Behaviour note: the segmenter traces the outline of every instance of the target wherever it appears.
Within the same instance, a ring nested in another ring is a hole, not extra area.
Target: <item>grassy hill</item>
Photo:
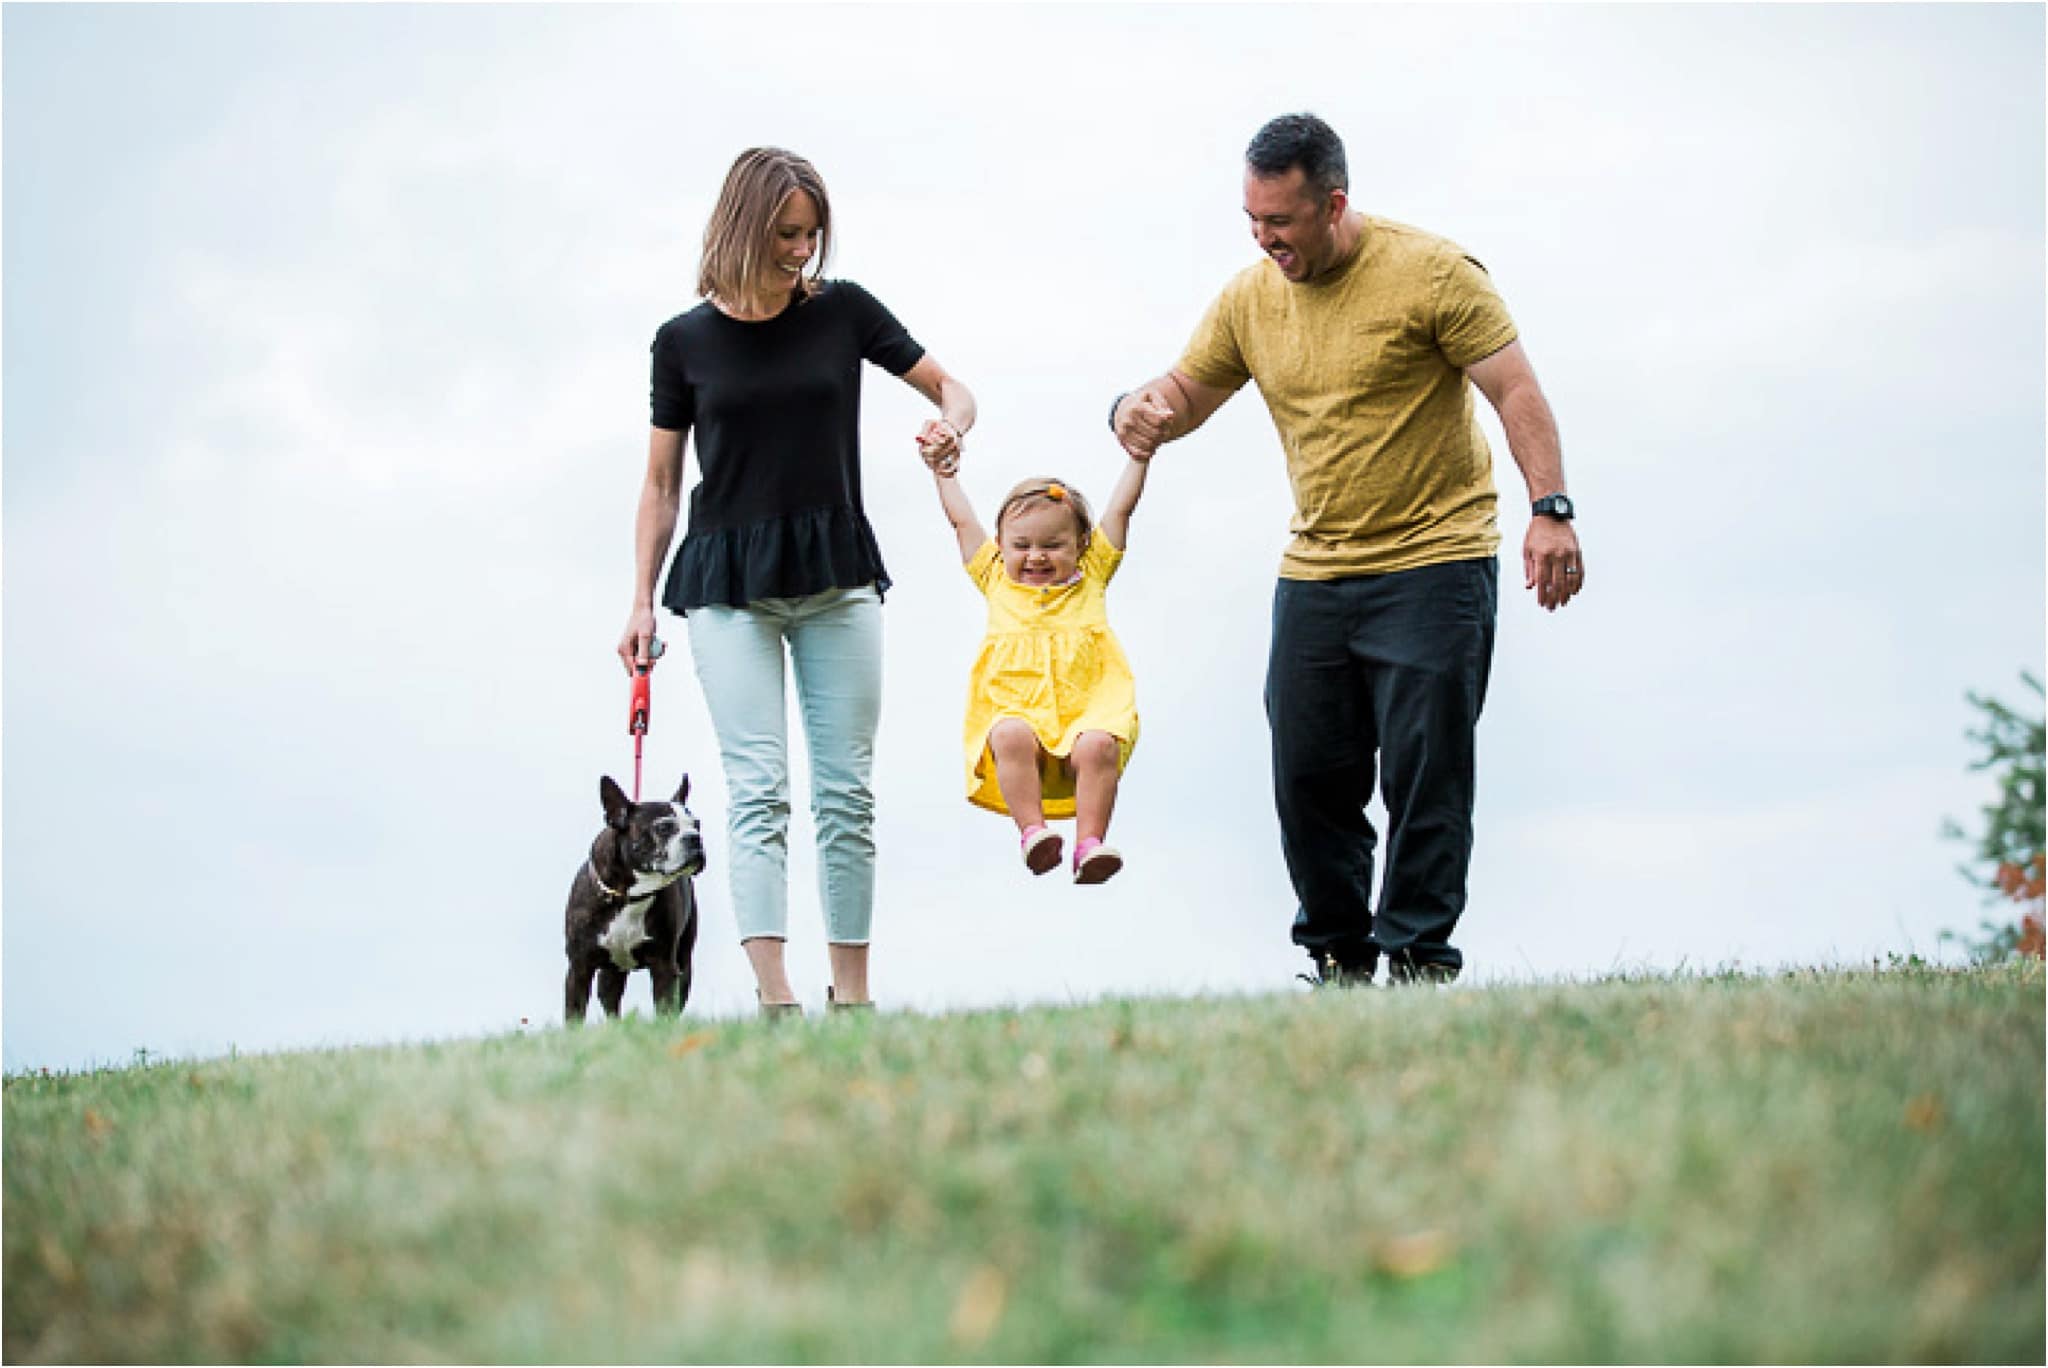
[[[4,1085],[4,1357],[24,1361],[2043,1361],[2043,980],[2039,966],[1950,972],[1913,965],[1892,970],[1094,1004],[1063,1009],[773,1024],[641,1021],[457,1043],[164,1064],[68,1077],[10,1076]]]

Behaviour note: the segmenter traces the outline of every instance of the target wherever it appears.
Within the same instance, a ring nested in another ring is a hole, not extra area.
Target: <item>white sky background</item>
[[[1507,540],[1465,948],[1475,980],[1929,954],[1985,912],[1938,828],[1989,798],[1967,742],[1966,688],[2014,699],[2044,653],[2044,31],[2040,6],[1413,8],[1178,6],[716,8],[7,6],[4,15],[4,1055],[6,1068],[506,1031],[559,1017],[562,900],[599,822],[597,776],[630,777],[626,682],[612,653],[629,602],[632,512],[645,458],[648,340],[691,296],[702,222],[737,151],[774,142],[813,158],[834,195],[837,274],[868,285],[981,401],[964,476],[980,507],[1023,475],[1057,472],[1099,498],[1121,460],[1102,423],[1109,397],[1170,364],[1210,297],[1253,253],[1238,199],[1243,144],[1270,115],[1312,108],[1346,137],[1358,206],[1451,236],[1493,270],[1559,417],[1590,575],[1586,598],[1550,617],[1519,587],[1524,488],[1492,421]],[[1023,874],[1008,824],[962,801],[958,718],[982,614],[909,439],[925,406],[872,368],[864,413],[867,503],[889,564],[875,988],[895,1008],[1073,1001],[1103,994],[1278,990],[1302,966],[1270,802],[1261,693],[1271,588],[1290,507],[1275,436],[1254,390],[1158,461],[1110,607],[1138,675],[1144,727],[1113,829],[1131,864],[1100,890]],[[665,616],[646,787],[690,769],[712,845],[694,1009],[718,1016],[752,1008],[724,881],[724,785],[679,622]],[[819,1004],[826,975],[807,814],[793,833],[792,962],[800,993]]]

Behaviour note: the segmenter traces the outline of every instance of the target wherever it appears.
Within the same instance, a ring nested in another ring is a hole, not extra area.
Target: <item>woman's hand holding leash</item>
[[[629,617],[628,625],[616,650],[628,675],[649,670],[664,648],[656,636],[654,609],[649,603],[635,608]]]

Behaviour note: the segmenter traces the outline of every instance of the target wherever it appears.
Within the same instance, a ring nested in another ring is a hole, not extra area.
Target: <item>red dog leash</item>
[[[643,744],[648,727],[651,708],[651,665],[663,654],[665,647],[658,637],[650,637],[647,648],[648,664],[636,662],[632,688],[631,709],[629,719],[629,733],[634,739],[634,766],[632,800],[637,804],[640,798]]]

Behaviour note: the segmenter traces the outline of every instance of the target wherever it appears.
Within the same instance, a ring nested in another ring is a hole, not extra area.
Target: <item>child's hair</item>
[[[1056,478],[1038,477],[1019,482],[1006,496],[997,514],[995,528],[999,542],[1005,520],[1014,513],[1030,507],[1053,506],[1066,509],[1075,519],[1077,540],[1084,548],[1091,535],[1094,522],[1086,498],[1070,485]]]

